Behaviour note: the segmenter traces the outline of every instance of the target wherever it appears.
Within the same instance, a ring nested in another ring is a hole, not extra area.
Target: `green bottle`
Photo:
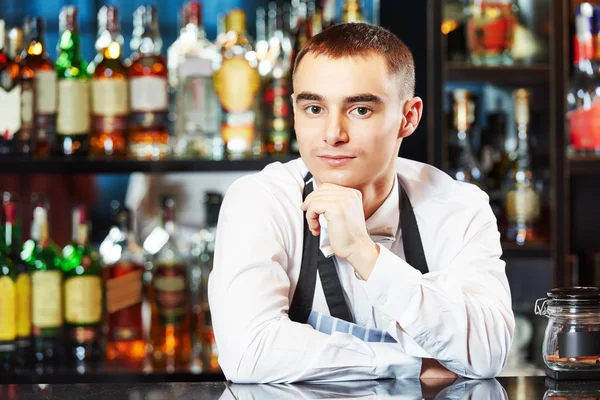
[[[87,208],[83,205],[76,205],[73,210],[73,219],[72,242],[63,249],[63,256],[62,267],[64,275],[65,315],[65,351],[68,359],[79,364],[94,364],[103,358],[102,342],[101,344],[103,305],[103,283],[102,266],[98,254],[89,243],[89,235],[90,227]]]
[[[21,258],[29,266],[31,273],[31,299],[32,339],[33,349],[37,362],[43,364],[55,364],[60,361],[60,357],[63,321],[62,302],[63,298],[62,291],[63,274],[60,268],[60,253],[56,245],[50,240],[48,223],[49,217],[49,207],[47,198],[43,195],[33,194],[32,199],[33,216],[31,230],[31,239],[24,244]]]
[[[87,71],[88,65],[81,53],[81,39],[77,19],[77,8],[71,5],[63,7],[60,13],[59,22],[61,32],[58,44],[58,56],[56,62],[56,69],[58,78],[57,132],[57,138],[56,153],[61,156],[87,156],[89,152],[89,146],[91,125],[90,106],[90,76]]]
[[[16,352],[16,269],[13,261],[9,255],[9,246],[5,238],[10,235],[10,230],[5,229],[7,228],[9,215],[8,217],[3,210],[0,213],[0,304],[0,371],[8,371],[14,367]]]
[[[29,366],[33,360],[33,356],[31,346],[31,336],[32,332],[31,319],[31,277],[28,265],[21,258],[21,227],[19,199],[16,194],[8,192],[4,192],[2,196],[2,208],[4,215],[4,241],[6,248],[6,254],[9,260],[13,263],[16,276],[16,297],[15,301],[16,315],[16,348],[18,365],[23,368]]]

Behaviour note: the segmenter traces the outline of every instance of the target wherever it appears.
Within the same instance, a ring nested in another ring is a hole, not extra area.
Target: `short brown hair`
[[[295,73],[301,61],[306,54],[323,55],[336,59],[347,57],[364,57],[374,54],[383,56],[386,60],[390,75],[398,78],[401,96],[413,97],[415,88],[415,72],[413,55],[409,49],[398,37],[388,30],[382,27],[365,23],[345,23],[330,27],[311,38],[299,53],[295,61],[293,73]]]

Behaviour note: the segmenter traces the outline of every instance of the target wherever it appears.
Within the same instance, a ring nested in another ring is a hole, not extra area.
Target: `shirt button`
[[[359,274],[355,271],[354,270],[354,274],[357,279],[361,281],[363,281],[363,280]]]

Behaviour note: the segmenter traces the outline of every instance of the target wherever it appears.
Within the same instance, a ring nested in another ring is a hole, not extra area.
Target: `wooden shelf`
[[[596,155],[591,155],[569,154],[568,159],[569,167],[569,171],[571,175],[600,175],[600,156]]]
[[[513,259],[540,258],[551,258],[551,250],[549,245],[542,244],[540,245],[532,245],[520,246],[513,244],[506,243],[502,243],[503,254],[501,258],[505,260],[509,259]]]
[[[267,165],[276,161],[286,162],[296,157],[290,157],[278,159],[272,158],[241,160],[228,160],[218,161],[198,159],[149,161],[137,160],[113,160],[73,159],[60,159],[38,160],[33,159],[0,157],[0,174],[16,174],[20,175],[35,174],[127,174],[135,172],[156,173],[185,172],[211,172],[234,171],[257,171],[262,169]]]
[[[550,80],[550,68],[544,65],[532,66],[510,66],[488,67],[457,63],[448,63],[446,67],[446,73],[447,81],[472,82],[488,83],[513,86],[526,86],[548,84]]]

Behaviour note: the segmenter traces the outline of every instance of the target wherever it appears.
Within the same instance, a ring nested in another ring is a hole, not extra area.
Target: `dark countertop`
[[[31,384],[11,385],[0,385],[0,400],[47,400],[64,399],[107,400],[173,400],[177,399],[202,400],[256,400],[329,399],[452,399],[500,399],[528,400],[543,399],[600,399],[600,382],[556,382],[544,377],[504,377],[490,380],[436,380],[416,381],[402,380],[345,382],[329,384],[259,385],[244,385],[221,382],[187,383],[118,383],[35,385]]]

